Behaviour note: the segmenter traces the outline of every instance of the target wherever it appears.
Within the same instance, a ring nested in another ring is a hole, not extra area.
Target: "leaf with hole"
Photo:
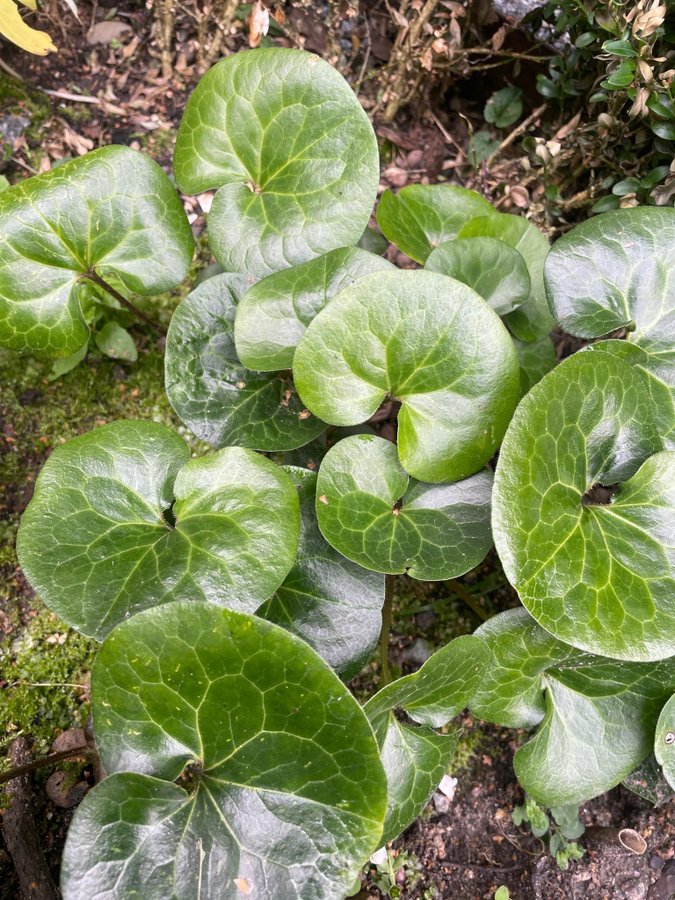
[[[237,306],[249,285],[244,275],[220,274],[206,280],[191,292],[175,311],[168,331],[165,364],[165,380],[168,399],[177,413],[194,434],[214,447],[237,445],[264,451],[291,450],[310,442],[325,429],[325,424],[312,415],[299,400],[290,373],[266,373],[248,370],[239,360],[234,345],[234,323]]]
[[[549,333],[554,324],[546,299],[543,280],[543,269],[545,260],[549,251],[549,243],[543,234],[531,223],[521,216],[494,212],[490,215],[484,215],[469,222],[460,229],[458,237],[462,239],[467,238],[489,237],[503,241],[513,248],[523,257],[530,276],[530,296],[516,309],[505,316],[505,322],[514,335],[521,340],[532,341]]]
[[[384,600],[384,578],[355,564],[336,551],[323,537],[318,525],[315,508],[316,473],[304,469],[289,467],[287,471],[293,479],[299,494],[301,521],[299,545],[295,563],[285,580],[272,597],[257,611],[259,615],[286,628],[306,641],[345,679],[353,678],[368,661],[381,631],[381,612]]]
[[[202,79],[188,100],[176,141],[174,168],[179,188],[190,195],[217,188],[208,217],[209,246],[224,270],[261,276],[308,261],[332,249],[357,244],[369,221],[380,175],[376,134],[349,85],[332,66],[310,53],[286,48],[269,48],[235,54],[217,63]]]
[[[46,604],[78,631],[101,640],[118,623],[139,611],[172,599],[202,599],[252,613],[280,586],[294,562],[299,537],[299,502],[291,478],[270,461],[249,450],[231,448],[194,460],[182,438],[166,426],[144,421],[116,422],[75,438],[54,451],[37,478],[34,496],[21,520],[17,544],[18,558],[29,580]]]
[[[475,567],[486,555],[492,544],[489,522],[492,475],[487,469],[454,484],[432,485],[410,479],[399,463],[395,446],[382,438],[365,435],[356,435],[342,440],[328,451],[318,472],[316,509],[319,526],[326,540],[342,554],[365,568],[393,574],[407,572],[411,577],[422,580],[440,580],[458,576]]]
[[[525,261],[519,252],[504,241],[490,237],[476,237],[445,242],[431,252],[425,264],[427,270],[437,272],[456,279],[472,288],[501,316],[512,311],[527,301],[530,293],[530,277]]]
[[[130,291],[142,295],[158,294],[176,286],[186,276],[193,252],[192,234],[180,200],[167,176],[150,157],[119,145],[102,148],[0,192],[0,233],[13,236],[0,245],[0,346],[44,357],[68,357],[81,348],[91,333],[82,308],[84,288],[83,279],[93,272],[104,278],[112,274]]]
[[[76,813],[65,847],[61,882],[65,900],[109,894],[151,900],[234,897],[246,893],[262,900],[342,899],[363,863],[378,846],[386,804],[386,784],[372,731],[362,710],[339,679],[305,643],[264,620],[198,602],[177,602],[144,612],[119,626],[103,644],[92,674],[93,723],[104,768],[111,775],[89,793]]]
[[[461,636],[433,654],[418,671],[385,686],[366,703],[364,710],[375,732],[388,782],[388,804],[382,843],[393,840],[419,815],[446,772],[451,761],[461,732],[458,728],[441,735],[434,730],[447,725],[470,701],[491,660],[486,644],[474,636]]]
[[[522,787],[545,807],[578,804],[605,792],[622,781],[650,753],[658,714],[675,681],[675,660],[650,663],[629,663],[586,654],[560,642],[542,629],[523,609],[505,611],[482,625],[474,634],[485,641],[492,654],[492,662],[469,705],[475,716],[506,727],[537,729],[536,734],[515,753],[514,768]]]
[[[644,371],[650,381],[650,389],[660,411],[661,429],[670,449],[675,449],[672,431],[675,400],[675,218],[675,209],[644,207],[607,212],[577,226],[555,243],[546,262],[545,273],[546,289],[556,320],[568,333],[584,338],[600,337],[618,329],[627,329],[625,350],[612,342],[602,348],[619,354]]]
[[[263,371],[291,369],[295,350],[307,327],[314,318],[338,292],[368,273],[394,268],[392,264],[381,258],[356,247],[347,247],[338,249],[301,265],[272,274],[253,285],[239,304],[235,320],[234,333],[237,353],[246,366]]]
[[[295,353],[293,369],[295,381],[300,397],[313,413],[333,425],[354,425],[368,420],[386,398],[402,401],[398,417],[398,447],[401,463],[410,475],[427,482],[455,481],[474,473],[490,459],[502,438],[517,401],[519,386],[517,357],[507,331],[493,311],[473,290],[451,278],[425,271],[394,271],[369,274],[334,298],[310,324]]]
[[[670,786],[675,790],[675,694],[668,699],[662,710],[657,723],[654,744],[654,750],[657,761],[662,768],[663,773]]]
[[[377,211],[377,222],[384,236],[412,259],[424,265],[432,250],[441,244],[458,236],[460,229],[473,218],[496,214],[488,201],[475,192],[458,186],[441,184],[433,185],[416,184],[403,187],[397,194],[388,189],[382,194]]]
[[[672,524],[675,502],[675,453],[662,452],[650,397],[642,375],[625,362],[606,353],[586,352],[568,358],[532,388],[520,403],[502,445],[493,494],[493,530],[496,546],[507,576],[533,617],[558,639],[590,652],[624,660],[653,660],[675,655],[675,612],[672,605],[675,553]]]

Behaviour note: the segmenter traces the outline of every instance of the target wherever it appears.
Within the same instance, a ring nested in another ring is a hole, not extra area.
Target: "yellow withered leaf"
[[[0,34],[15,44],[28,52],[38,55],[45,55],[50,52],[57,52],[57,48],[47,33],[33,29],[22,19],[17,6],[13,0],[0,0]],[[35,0],[22,0],[23,4],[31,9],[35,9]]]

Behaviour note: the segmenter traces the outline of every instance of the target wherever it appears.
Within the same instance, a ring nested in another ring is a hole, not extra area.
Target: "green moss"
[[[43,609],[30,615],[22,630],[14,639],[8,638],[0,646],[0,668],[7,682],[3,687],[3,701],[0,707],[0,733],[10,740],[20,735],[29,734],[33,736],[35,756],[47,753],[56,735],[69,727],[84,724],[89,711],[88,692],[88,674],[92,664],[96,646],[94,642],[70,630],[50,611]]]
[[[29,117],[31,121],[26,130],[26,136],[29,142],[39,142],[41,137],[41,127],[52,112],[51,102],[47,96],[28,87],[0,71],[0,114],[5,115],[24,115]]]

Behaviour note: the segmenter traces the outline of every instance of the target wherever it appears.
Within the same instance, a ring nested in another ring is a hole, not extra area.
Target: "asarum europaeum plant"
[[[329,65],[302,51],[272,49],[238,54],[219,63],[204,77],[187,104],[173,161],[182,191],[217,190],[208,220],[209,242],[224,272],[203,282],[178,306],[167,337],[166,388],[175,412],[216,451],[196,460],[171,428],[144,421],[111,423],[56,449],[42,470],[20,528],[17,548],[24,571],[46,603],[76,629],[103,642],[91,677],[94,730],[107,777],[87,795],[74,817],[63,859],[62,888],[67,900],[89,897],[342,899],[371,853],[414,821],[451,762],[459,734],[451,721],[466,705],[483,720],[535,732],[514,758],[518,778],[532,797],[547,807],[578,804],[621,782],[653,752],[675,790],[675,625],[674,560],[675,210],[649,208],[612,211],[573,228],[552,247],[528,220],[496,212],[483,197],[459,187],[414,185],[381,197],[377,219],[384,234],[425,269],[401,271],[361,245],[377,192],[378,158],[374,132],[349,87]],[[134,294],[161,291],[183,278],[191,257],[189,230],[170,182],[146,156],[108,147],[0,194],[0,265],[0,337],[4,346],[46,354],[69,354],[87,339],[85,283],[112,280]],[[386,649],[394,573],[430,581],[455,578],[481,563],[494,541],[506,574],[524,603],[441,648],[417,672],[389,683],[384,655],[382,688],[361,707],[340,680],[358,672],[379,638]],[[550,334],[553,324],[587,340],[614,334],[557,365]],[[385,441],[368,422],[385,402],[397,417],[397,442]],[[301,448],[312,448],[310,469],[277,463],[299,459]]]

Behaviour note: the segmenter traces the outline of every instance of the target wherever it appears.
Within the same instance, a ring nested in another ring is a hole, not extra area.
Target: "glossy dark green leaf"
[[[377,211],[377,222],[385,237],[415,261],[424,263],[432,250],[442,243],[455,238],[463,225],[475,217],[491,215],[495,212],[489,202],[475,192],[458,186],[445,184],[429,185],[414,184],[404,187],[397,193],[388,190],[383,193]]]
[[[599,337],[621,328],[629,328],[625,343],[636,346],[641,352],[621,351],[612,343],[613,352],[631,353],[629,360],[648,374],[655,397],[669,393],[670,401],[665,400],[663,416],[666,435],[671,430],[675,390],[675,209],[646,207],[613,211],[595,217],[577,226],[554,244],[546,264],[545,272],[546,290],[556,319],[567,332],[585,338]]]
[[[525,394],[557,365],[557,359],[554,346],[549,336],[545,335],[533,341],[525,342],[513,337],[513,340],[520,364],[521,396]]]
[[[652,663],[629,663],[586,654],[560,642],[542,629],[522,608],[501,613],[481,626],[474,635],[485,640],[492,653],[492,665],[488,668],[469,706],[478,717],[507,727],[538,728],[536,735],[517,751],[514,761],[516,773],[524,789],[544,806],[578,804],[599,795],[622,781],[650,753],[657,716],[675,681],[675,660]]]
[[[430,485],[410,479],[399,463],[395,446],[382,438],[358,435],[343,439],[328,451],[319,470],[316,507],[319,526],[326,540],[342,554],[362,566],[379,572],[404,573],[421,580],[439,580],[455,577],[475,567],[486,555],[492,543],[489,523],[492,474],[486,470],[454,484]]]
[[[367,702],[364,708],[376,734],[388,782],[388,805],[384,828],[383,843],[394,839],[418,816],[438,785],[452,759],[460,733],[458,728],[446,734],[438,734],[433,729],[445,726],[470,702],[489,663],[490,655],[485,644],[473,636],[463,636],[454,640],[431,656],[418,671],[386,686]],[[413,724],[404,722],[396,714],[404,711]]]
[[[389,244],[386,238],[376,229],[368,226],[364,231],[359,241],[357,246],[367,251],[381,256],[387,251]]]
[[[384,600],[384,577],[354,564],[335,550],[323,538],[318,526],[315,509],[316,473],[301,468],[288,468],[297,488],[300,499],[301,527],[297,556],[293,568],[273,597],[258,610],[259,615],[282,626],[305,640],[346,680],[356,674],[369,659],[377,642],[381,628],[381,611]]]
[[[459,239],[443,243],[430,253],[424,268],[456,279],[474,289],[500,316],[510,312],[527,301],[530,293],[530,278],[526,264],[521,254],[504,241],[489,237],[479,237],[470,239]]]
[[[532,341],[549,333],[554,324],[547,302],[544,288],[543,275],[544,262],[549,251],[549,244],[546,238],[532,223],[520,216],[493,212],[491,216],[482,216],[467,223],[460,231],[458,237],[463,238],[492,237],[503,241],[519,252],[526,264],[530,277],[531,286],[528,299],[505,317],[505,321],[514,335],[521,340]]]
[[[214,447],[236,445],[267,451],[294,449],[309,442],[325,429],[325,425],[308,411],[300,402],[289,374],[256,372],[243,367],[237,355],[234,343],[234,321],[237,304],[249,285],[245,276],[221,273],[199,285],[176,309],[168,332],[165,365],[165,379],[168,398],[177,413],[194,434]]]
[[[507,127],[519,119],[523,112],[522,91],[519,87],[508,86],[493,93],[485,104],[484,111],[484,117],[486,121],[499,127]]]
[[[117,628],[105,642],[96,661],[92,679],[94,726],[104,768],[111,774],[87,796],[77,812],[68,836],[62,867],[62,887],[65,900],[99,896],[141,897],[145,900],[217,900],[250,895],[261,900],[342,899],[361,866],[378,845],[386,803],[386,785],[373,733],[362,711],[338,678],[306,644],[274,625],[206,603],[172,603],[140,614]]]
[[[675,504],[675,453],[659,452],[662,445],[655,426],[652,403],[642,375],[627,363],[606,353],[579,353],[561,363],[527,394],[518,407],[501,448],[493,495],[493,533],[505,573],[534,617],[553,635],[578,648],[619,659],[648,660],[664,658],[675,654],[675,611],[672,604],[674,551],[672,522]]]
[[[499,444],[517,402],[519,383],[517,356],[504,325],[483,300],[467,286],[439,274],[419,270],[372,273],[340,293],[310,324],[295,353],[293,371],[298,392],[310,411],[334,425],[352,425],[366,421],[388,396],[403,402],[398,417],[398,448],[402,466],[414,477],[427,482],[455,481],[475,472],[490,459]]]
[[[668,366],[655,365],[655,357],[636,344],[626,340],[611,339],[596,342],[584,348],[584,352],[605,352],[623,360],[636,368],[643,375],[653,403],[657,429],[667,450],[675,450],[675,376],[675,371],[671,372]]]
[[[68,357],[86,344],[90,331],[82,309],[83,277],[92,270],[104,277],[114,274],[129,291],[146,296],[161,293],[177,285],[187,274],[193,251],[192,235],[184,210],[173,186],[159,166],[147,156],[122,146],[109,146],[95,151],[43,174],[18,183],[0,194],[0,233],[12,236],[0,244],[0,346],[45,357]]]
[[[291,368],[296,347],[310,322],[334,295],[368,273],[394,268],[390,262],[353,246],[338,249],[304,264],[272,274],[253,285],[238,306],[235,324],[235,339],[238,356],[248,367],[262,371],[273,371]]]
[[[662,768],[665,777],[671,787],[675,790],[675,694],[668,699],[660,714],[656,729],[654,744],[654,750],[657,761]]]
[[[22,518],[17,545],[20,562],[31,584],[49,607],[80,632],[102,639],[116,624],[140,610],[174,599],[201,599],[252,612],[277,589],[291,569],[297,548],[299,531],[299,501],[291,479],[272,462],[246,449],[228,448],[207,457],[192,459],[182,438],[166,426],[146,421],[116,422],[73,439],[53,452],[37,478],[34,496]]]
[[[376,195],[379,176],[378,144],[369,120],[347,82],[332,66],[312,54],[290,49],[268,48],[234,54],[215,65],[201,80],[188,101],[177,138],[174,161],[177,184],[187,194],[218,188],[208,216],[209,243],[224,271],[261,275],[299,264],[336,248],[356,244],[368,223]]]

